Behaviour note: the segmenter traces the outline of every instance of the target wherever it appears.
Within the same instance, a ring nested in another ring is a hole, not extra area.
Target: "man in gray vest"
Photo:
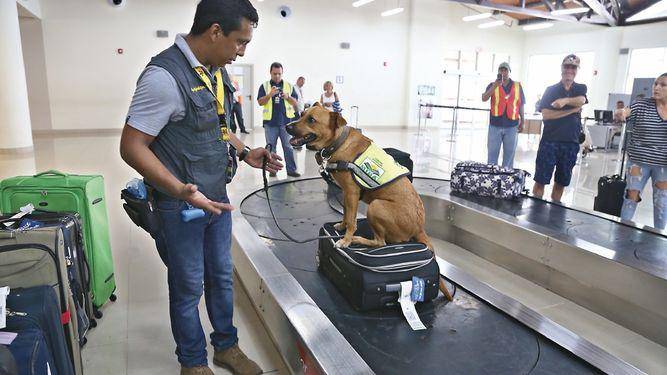
[[[215,351],[214,364],[229,368],[236,374],[258,374],[262,372],[258,365],[246,356],[238,346],[237,331],[232,322],[233,306],[231,243],[231,209],[225,186],[234,172],[235,158],[257,168],[261,168],[263,159],[269,157],[268,170],[274,173],[282,168],[279,157],[261,148],[249,149],[225,127],[230,123],[234,89],[223,67],[244,54],[258,20],[257,12],[248,0],[202,0],[198,5],[190,34],[176,36],[175,44],[152,59],[139,78],[123,131],[120,148],[122,158],[154,187],[157,212],[162,224],[161,233],[153,233],[161,257],[167,266],[171,326],[182,374],[213,374],[207,363],[206,341],[199,317],[198,304],[204,293],[209,317],[213,328],[210,338]],[[191,206],[205,209],[205,217],[183,222],[180,213]]]

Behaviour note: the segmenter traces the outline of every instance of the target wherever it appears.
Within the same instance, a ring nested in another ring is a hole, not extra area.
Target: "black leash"
[[[264,190],[268,206],[273,220],[276,226],[283,235],[288,239],[293,242],[298,243],[305,243],[321,239],[339,239],[345,236],[320,236],[308,239],[302,240],[298,240],[294,238],[284,231],[280,226],[277,221],[276,217],[272,208],[268,192],[267,164],[269,159],[265,156],[263,159],[262,175],[263,177],[263,190]],[[269,152],[269,156],[272,151],[272,147],[269,143],[266,148]]]

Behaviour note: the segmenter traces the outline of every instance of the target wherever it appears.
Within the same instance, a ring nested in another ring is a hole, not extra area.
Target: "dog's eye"
[[[311,116],[309,116],[307,120],[309,124],[310,123],[314,123],[316,120]]]

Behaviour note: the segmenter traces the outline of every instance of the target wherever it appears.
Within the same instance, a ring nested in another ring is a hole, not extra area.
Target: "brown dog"
[[[346,247],[353,243],[371,247],[379,247],[391,243],[407,242],[412,240],[426,244],[430,250],[434,250],[431,242],[424,229],[425,215],[423,203],[408,178],[403,176],[388,184],[374,190],[364,190],[356,183],[351,171],[331,171],[333,178],[343,191],[344,202],[344,217],[342,222],[335,225],[336,230],[345,230],[345,236],[336,242],[336,247]],[[330,155],[327,162],[351,162],[371,145],[371,140],[355,129],[346,127],[347,122],[339,113],[329,111],[317,103],[306,111],[299,120],[291,123],[285,129],[293,137],[290,143],[294,146],[306,145],[311,150],[320,150],[329,148],[338,141],[339,145]],[[373,240],[355,235],[357,210],[360,199],[368,204],[367,219],[373,232]],[[448,299],[452,299],[441,278],[440,288]],[[318,164],[322,165],[322,159],[318,153]],[[343,138],[347,132],[347,137],[340,143]]]

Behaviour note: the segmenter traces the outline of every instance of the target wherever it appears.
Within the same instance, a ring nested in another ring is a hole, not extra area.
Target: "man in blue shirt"
[[[276,150],[278,137],[280,138],[283,150],[286,166],[288,176],[295,177],[300,177],[300,174],[296,172],[296,165],[292,148],[289,142],[291,137],[286,131],[285,126],[296,118],[296,112],[298,96],[293,87],[286,81],[282,79],[283,69],[282,65],[275,61],[270,68],[271,79],[260,86],[257,97],[258,104],[263,107],[263,124],[265,131],[266,142],[271,145],[273,150]],[[270,176],[275,177],[276,173],[271,173]]]
[[[484,103],[491,98],[490,121],[487,144],[488,156],[487,164],[497,164],[501,146],[503,146],[503,156],[502,167],[513,168],[513,163],[518,133],[523,130],[525,98],[521,84],[509,78],[511,70],[508,63],[502,62],[498,69],[498,79],[488,85],[482,96]]]
[[[536,165],[533,192],[534,197],[542,198],[544,191],[544,186],[549,184],[555,169],[555,184],[550,198],[556,202],[560,202],[565,187],[569,185],[579,150],[579,137],[582,128],[581,117],[581,109],[587,102],[587,86],[573,82],[580,65],[580,58],[572,54],[565,57],[561,67],[561,82],[547,88],[544,93],[539,106],[543,117],[544,126],[536,160]]]

